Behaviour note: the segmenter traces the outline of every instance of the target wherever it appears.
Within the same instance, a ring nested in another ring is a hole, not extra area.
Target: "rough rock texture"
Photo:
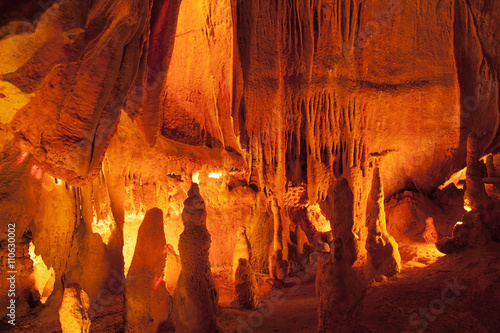
[[[281,250],[276,250],[269,258],[269,274],[272,284],[277,287],[281,288],[285,286],[285,280],[288,274],[288,269],[289,265],[287,261],[283,259],[283,255]]]
[[[366,244],[366,248],[368,255],[368,260],[365,268],[365,272],[368,280],[380,278],[382,275],[389,277],[399,273],[401,269],[401,259],[398,249],[398,245],[392,236],[388,234],[386,226],[386,220],[384,208],[384,201],[383,190],[379,173],[378,167],[375,167],[373,173],[372,187],[370,193],[367,205],[367,226],[368,232]]]
[[[434,221],[432,217],[430,217],[425,220],[426,226],[425,224],[425,229],[423,233],[422,237],[426,243],[436,243],[439,239],[438,233],[434,224]]]
[[[132,332],[145,331],[152,328],[154,333],[163,318],[169,318],[171,310],[167,305],[171,304],[170,295],[166,289],[164,284],[157,282],[163,277],[166,257],[166,245],[165,236],[163,230],[163,213],[158,207],[147,211],[139,230],[133,259],[128,273],[125,291],[124,316],[125,328],[125,332]],[[163,309],[158,309],[158,304],[163,305]],[[154,302],[157,306],[151,306]]]
[[[232,304],[239,308],[246,309],[256,309],[260,304],[260,300],[257,283],[253,270],[248,260],[244,258],[240,258],[235,274],[235,299]]]
[[[26,34],[9,34],[1,40],[2,76],[1,87],[15,103],[4,105],[2,120],[15,134],[17,145],[32,154],[46,170],[56,177],[75,183],[86,181],[97,173],[109,140],[115,130],[122,106],[135,80],[146,88],[140,101],[144,103],[139,113],[138,121],[142,126],[147,137],[151,141],[159,129],[159,112],[163,82],[161,74],[166,73],[172,48],[179,1],[155,1],[153,6],[149,0],[92,1],[71,0],[73,1],[38,2],[39,9],[32,16],[31,28],[37,27]],[[156,126],[152,123],[156,117]],[[156,12],[151,14],[152,7]]]
[[[334,249],[328,260],[318,267],[318,271],[316,279],[316,291],[320,298],[318,310],[318,333],[324,333],[343,332],[341,333],[355,332],[358,324],[357,318],[361,303],[366,293],[365,287],[361,282],[351,266],[350,259],[343,256],[343,240],[339,238],[334,241]]]
[[[179,239],[179,249],[182,268],[177,287],[173,297],[174,301],[174,310],[176,314],[175,323],[176,331],[189,333],[202,332],[218,332],[216,317],[218,309],[218,294],[210,270],[209,253],[211,238],[206,228],[206,221],[207,215],[204,201],[199,192],[199,186],[193,182],[188,193],[188,197],[184,202],[184,209],[182,215],[185,228]]]
[[[91,322],[87,312],[89,311],[90,301],[88,294],[77,284],[70,284],[65,287],[61,306],[59,309],[59,318],[63,333],[76,333],[74,332],[89,333]]]
[[[478,211],[490,210],[494,205],[493,201],[486,192],[484,184],[481,175],[480,164],[479,160],[481,157],[478,145],[478,139],[475,133],[471,133],[468,138],[467,145],[467,162],[466,181],[464,197],[464,205],[470,210],[480,210]]]
[[[244,259],[248,261],[248,266],[250,261],[250,252],[248,239],[246,235],[246,227],[239,227],[237,234],[237,241],[234,252],[233,257],[233,263],[232,270],[235,278],[237,269],[240,264],[240,259]]]
[[[325,201],[320,204],[321,209],[324,211],[331,225],[333,239],[342,238],[343,244],[344,260],[347,260],[351,265],[356,261],[358,251],[357,249],[358,245],[352,229],[354,225],[353,214],[354,197],[348,182],[344,177],[336,181],[329,190]]]

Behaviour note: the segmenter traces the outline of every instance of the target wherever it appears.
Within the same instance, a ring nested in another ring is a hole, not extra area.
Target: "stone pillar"
[[[464,198],[464,205],[467,210],[479,210],[490,209],[495,205],[486,192],[483,180],[482,181],[479,159],[481,158],[478,146],[478,137],[473,133],[471,133],[468,138],[467,145],[467,160],[466,183]]]
[[[400,272],[401,268],[401,259],[398,249],[398,245],[394,239],[387,231],[386,224],[386,220],[384,208],[384,196],[378,166],[373,171],[372,185],[367,204],[367,234],[366,247],[368,259],[365,269],[367,280],[378,279],[382,276],[390,277]]]
[[[233,257],[233,278],[235,278],[236,271],[238,267],[239,263],[239,259],[245,259],[250,262],[250,256],[249,243],[248,239],[246,235],[246,227],[240,227],[237,232],[237,241],[234,252]]]
[[[179,239],[179,249],[182,269],[174,296],[174,310],[176,314],[176,320],[175,324],[177,332],[193,333],[204,332],[220,332],[216,320],[216,315],[218,308],[218,293],[211,274],[209,259],[209,252],[211,241],[211,237],[206,227],[206,219],[207,215],[204,201],[199,192],[198,185],[194,182],[188,192],[188,197],[184,202],[184,209],[182,215],[184,230]]]
[[[160,290],[160,286],[164,272],[166,256],[166,243],[163,225],[163,211],[157,208],[152,208],[146,212],[144,219],[139,229],[135,251],[126,280],[124,315],[124,320],[125,332],[142,332],[147,330],[156,329],[152,326],[158,323],[159,319],[153,317],[169,318],[170,310],[167,306],[162,310],[152,305],[153,300],[157,303],[167,304],[171,303],[170,296],[166,290]]]
[[[256,279],[251,266],[248,260],[244,258],[240,258],[239,263],[236,270],[235,279],[235,299],[232,303],[233,306],[244,309],[256,309],[260,304],[260,298],[258,292],[258,288]]]
[[[316,280],[316,291],[320,298],[318,310],[318,333],[351,333],[356,330],[357,316],[361,303],[365,296],[366,292],[365,286],[362,284],[351,265],[349,260],[343,255],[343,249],[342,238],[337,238],[334,243],[334,249],[328,260],[319,267]]]
[[[357,245],[354,234],[352,230],[354,224],[353,213],[354,197],[348,182],[345,178],[339,178],[330,188],[326,200],[320,203],[320,207],[330,222],[333,239],[342,238],[344,245],[344,252],[345,258],[351,265],[356,261],[358,252]]]
[[[91,322],[88,313],[90,305],[90,300],[88,295],[77,283],[71,283],[64,290],[62,303],[59,309],[59,319],[63,333],[88,333],[90,328]]]

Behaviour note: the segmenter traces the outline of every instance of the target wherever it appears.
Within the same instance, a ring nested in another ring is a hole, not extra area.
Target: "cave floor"
[[[409,333],[414,332],[500,332],[500,244],[494,244],[486,249],[469,249],[460,253],[446,256],[427,266],[419,266],[412,263],[404,263],[402,273],[395,277],[369,286],[359,317],[360,326],[359,332]],[[316,332],[318,298],[315,293],[314,274],[304,274],[287,279],[287,288],[279,290],[272,290],[263,277],[259,277],[264,306],[254,311],[243,311],[229,307],[232,292],[227,273],[219,272],[214,277],[219,286],[221,310],[219,314],[219,325],[227,333],[246,332]],[[116,297],[112,305],[103,310],[92,322],[90,332],[119,332],[122,328],[122,297]],[[37,318],[39,311],[33,311],[30,315],[20,318],[16,326],[8,330],[12,332],[61,332],[57,320],[44,320],[43,325]],[[448,285],[455,286],[456,295],[449,289]],[[9,327],[0,325],[0,332]],[[361,274],[361,268],[357,266],[357,272]]]

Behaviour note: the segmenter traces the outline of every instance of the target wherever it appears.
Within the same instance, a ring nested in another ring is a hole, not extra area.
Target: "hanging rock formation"
[[[367,227],[368,231],[366,243],[366,248],[368,256],[368,260],[365,268],[365,272],[368,280],[380,278],[382,275],[390,277],[400,272],[401,266],[401,259],[398,249],[398,245],[392,236],[387,233],[386,222],[384,207],[384,200],[383,189],[380,178],[378,165],[373,172],[372,187],[368,198],[367,207]]]
[[[333,239],[342,238],[343,242],[344,260],[347,260],[351,265],[356,261],[358,252],[356,240],[352,229],[354,224],[353,213],[354,197],[348,182],[345,178],[339,178],[330,188],[326,200],[319,204],[320,206],[330,222],[333,238]]]
[[[206,221],[207,215],[204,201],[200,194],[198,185],[193,182],[188,192],[188,197],[184,202],[184,207],[182,218],[185,228],[179,239],[179,249],[182,269],[174,296],[174,310],[176,314],[176,331],[189,333],[208,332],[218,332],[216,317],[218,306],[218,294],[210,271],[209,252],[211,241],[211,237],[206,227]]]
[[[240,259],[245,259],[250,262],[250,256],[249,243],[248,239],[246,235],[246,227],[240,227],[237,232],[237,241],[234,252],[233,257],[233,277],[235,277],[237,269],[240,263]]]
[[[351,333],[355,331],[357,322],[357,313],[364,298],[366,293],[365,287],[361,282],[355,272],[350,263],[350,259],[344,257],[342,239],[335,239],[334,245],[334,249],[328,260],[319,267],[316,280],[316,290],[319,295],[320,299],[318,310],[318,333]]]
[[[260,300],[257,283],[253,270],[248,260],[244,258],[240,258],[238,266],[236,270],[235,277],[235,299],[231,304],[237,307],[244,309],[255,309],[260,305]]]
[[[88,314],[90,304],[90,300],[88,295],[77,283],[67,285],[64,291],[62,303],[59,309],[59,318],[63,333],[73,333],[77,332],[82,333],[89,333],[91,323]]]
[[[155,286],[162,277],[164,273],[166,254],[166,244],[164,232],[163,217],[163,211],[157,208],[152,208],[146,212],[144,219],[139,229],[134,255],[127,277],[125,292],[124,317],[125,327],[125,332],[139,332],[157,328],[152,326],[159,323],[153,316],[152,305],[152,296],[156,303],[165,304],[171,303],[170,296],[164,286]],[[161,311],[155,307],[155,316],[169,318],[170,309],[166,307]]]

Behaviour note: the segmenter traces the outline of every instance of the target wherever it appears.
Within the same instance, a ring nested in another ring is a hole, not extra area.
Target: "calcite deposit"
[[[208,332],[223,330],[233,332],[316,331],[317,303],[311,287],[319,267],[323,287],[319,288],[321,313],[331,311],[337,290],[326,282],[336,269],[334,239],[342,238],[342,264],[364,273],[371,292],[358,317],[347,318],[359,297],[349,299],[342,322],[361,331],[495,331],[500,323],[492,304],[498,304],[497,253],[500,240],[500,86],[500,2],[483,0],[39,0],[0,1],[0,330],[46,332],[68,330],[59,315],[62,303],[78,299],[77,286],[89,296],[88,317],[95,332],[145,331]],[[420,311],[445,288],[438,283],[458,276],[468,288],[435,319]],[[255,308],[258,302],[250,270],[258,286],[261,306],[251,311],[231,308],[237,289],[244,308]],[[16,326],[11,325],[8,306],[16,303]],[[88,327],[87,319],[72,310],[79,326]],[[15,293],[7,281],[15,273]],[[86,308],[83,300],[74,302],[74,308]]]
[[[323,333],[344,332],[342,333],[356,332],[358,328],[358,315],[362,301],[366,293],[365,287],[358,277],[351,265],[351,257],[344,257],[343,242],[341,238],[336,238],[334,245],[334,249],[328,260],[318,268],[318,274],[316,280],[316,290],[319,295],[320,301],[318,309],[318,332]]]
[[[386,220],[384,208],[384,196],[378,167],[375,167],[373,173],[372,186],[368,200],[367,207],[367,234],[366,246],[368,262],[365,268],[366,275],[368,279],[378,279],[383,276],[390,277],[400,272],[401,268],[401,258],[398,249],[398,245],[392,236],[387,233]]]
[[[218,293],[210,269],[210,264],[208,259],[211,242],[211,237],[206,228],[207,215],[204,201],[200,194],[198,185],[193,182],[188,192],[188,197],[184,202],[184,209],[182,215],[185,230],[181,235],[179,242],[179,249],[182,268],[173,298],[174,304],[176,331],[189,333],[202,332],[219,332],[216,320],[216,315],[218,311]]]

